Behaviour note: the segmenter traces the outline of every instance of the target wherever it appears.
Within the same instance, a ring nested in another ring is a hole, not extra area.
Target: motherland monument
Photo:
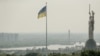
[[[93,10],[91,12],[90,7],[90,3],[89,6],[89,31],[88,36],[89,34],[89,39],[87,40],[85,45],[85,49],[90,50],[95,50],[96,48],[96,43],[94,39],[94,16],[95,14]]]

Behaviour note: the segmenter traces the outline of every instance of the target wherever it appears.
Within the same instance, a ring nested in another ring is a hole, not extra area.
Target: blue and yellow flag
[[[43,17],[46,16],[46,6],[45,6],[39,11],[38,15],[38,19]]]

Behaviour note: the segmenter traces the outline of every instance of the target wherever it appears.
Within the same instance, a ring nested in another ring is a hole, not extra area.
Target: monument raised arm
[[[89,35],[88,33],[89,37],[89,38],[86,43],[85,48],[85,49],[92,50],[96,49],[96,43],[94,39],[94,14],[95,14],[93,10],[91,12],[90,8],[90,4],[89,6]]]

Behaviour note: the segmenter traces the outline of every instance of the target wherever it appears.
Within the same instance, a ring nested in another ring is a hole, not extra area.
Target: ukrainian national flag
[[[38,15],[38,19],[46,16],[46,6],[45,6],[39,11]]]

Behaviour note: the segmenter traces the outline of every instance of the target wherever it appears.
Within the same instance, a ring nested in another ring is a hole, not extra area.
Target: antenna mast
[[[69,43],[70,46],[70,28],[68,31]]]

